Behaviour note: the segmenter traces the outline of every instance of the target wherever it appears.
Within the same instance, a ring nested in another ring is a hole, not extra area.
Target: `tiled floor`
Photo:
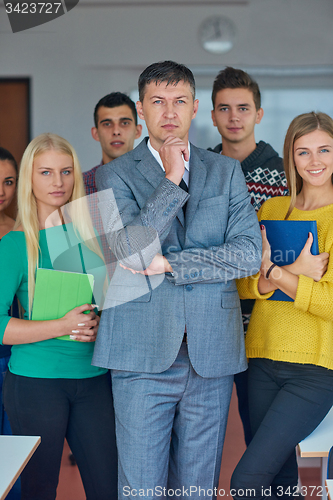
[[[234,390],[232,397],[222,461],[221,472],[219,484],[219,489],[224,490],[226,495],[217,497],[225,500],[228,493],[230,480],[233,471],[237,463],[245,449],[242,426],[237,408],[237,397]],[[83,487],[77,467],[70,464],[69,457],[69,449],[66,442],[64,449],[60,478],[58,489],[57,500],[84,500],[85,498]],[[300,474],[302,485],[307,486],[318,486],[320,483],[320,472],[318,468],[301,468]],[[312,496],[308,495],[306,500],[314,500],[315,492]]]
[[[56,500],[85,500],[85,495],[80,475],[77,466],[71,465],[69,458],[70,450],[66,441],[63,453],[62,462]]]

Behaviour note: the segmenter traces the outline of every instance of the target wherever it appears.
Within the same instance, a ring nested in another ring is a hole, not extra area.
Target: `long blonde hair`
[[[284,147],[284,152],[283,156],[284,160],[284,167],[291,198],[290,204],[286,215],[285,220],[289,217],[296,203],[296,196],[300,193],[303,184],[301,176],[299,175],[295,166],[294,155],[294,147],[295,141],[301,137],[310,133],[316,130],[321,130],[327,133],[331,137],[333,138],[333,121],[331,117],[324,113],[320,112],[319,113],[312,112],[299,115],[293,119],[289,127],[285,138]]]
[[[28,283],[29,317],[31,313],[35,284],[35,278],[36,268],[39,264],[39,225],[36,200],[32,188],[32,176],[34,159],[39,155],[47,151],[52,150],[65,154],[71,157],[73,162],[74,184],[73,191],[71,196],[67,203],[77,200],[76,202],[70,205],[70,215],[74,230],[78,237],[84,241],[88,247],[104,260],[102,253],[98,245],[95,241],[95,234],[91,220],[88,207],[85,196],[85,192],[81,169],[78,158],[74,149],[67,140],[53,133],[44,133],[33,139],[27,147],[24,153],[21,161],[18,188],[18,214],[15,225],[15,228],[22,226],[25,236],[27,249],[28,265]]]

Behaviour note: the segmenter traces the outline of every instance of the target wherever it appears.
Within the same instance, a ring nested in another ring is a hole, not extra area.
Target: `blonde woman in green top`
[[[18,191],[18,216],[14,230],[3,238],[0,248],[0,339],[2,344],[12,344],[12,355],[4,384],[4,402],[14,434],[42,436],[41,444],[22,473],[22,499],[47,500],[55,499],[64,440],[66,438],[76,458],[88,499],[103,500],[117,497],[115,444],[112,397],[107,371],[90,365],[99,322],[93,305],[87,304],[75,308],[59,319],[47,321],[31,321],[36,271],[38,267],[85,273],[83,268],[92,269],[95,276],[95,296],[103,286],[105,271],[102,253],[96,240],[85,200],[82,176],[77,156],[71,145],[64,139],[54,134],[41,134],[29,144],[22,158]],[[24,319],[10,318],[6,313],[16,293],[25,311]],[[64,236],[72,244],[71,252],[61,254]],[[60,209],[65,206],[70,220],[65,224]],[[58,339],[62,335],[70,335],[75,342]],[[59,246],[59,257],[54,263],[50,255],[54,255]]]

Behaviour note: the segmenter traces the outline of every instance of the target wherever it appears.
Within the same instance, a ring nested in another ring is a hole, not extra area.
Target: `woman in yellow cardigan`
[[[258,213],[259,220],[317,220],[319,255],[313,256],[310,251],[313,238],[311,233],[300,255],[293,265],[282,267],[272,264],[269,243],[262,225],[263,255],[260,274],[238,281],[239,297],[256,299],[246,337],[246,347],[249,360],[249,397],[251,426],[254,437],[234,471],[231,481],[231,493],[237,500],[248,496],[254,499],[269,497],[287,499],[306,492],[306,487],[299,491],[295,446],[315,429],[333,405],[333,180],[333,120],[326,114],[313,112],[298,116],[291,123],[286,135],[284,147],[284,164],[290,192],[290,197],[276,197],[265,202]],[[292,302],[266,300],[278,288],[292,298]]]

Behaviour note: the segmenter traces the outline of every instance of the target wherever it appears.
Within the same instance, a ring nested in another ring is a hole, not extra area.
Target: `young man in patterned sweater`
[[[263,116],[263,110],[261,106],[261,98],[258,84],[243,70],[227,67],[215,77],[212,93],[212,101],[213,105],[212,116],[213,124],[217,127],[222,139],[222,143],[218,144],[212,151],[239,160],[242,168],[254,208],[258,211],[263,202],[271,197],[287,195],[288,191],[283,166],[283,161],[272,147],[263,141],[256,144],[254,131],[255,125],[260,123]],[[243,424],[246,444],[248,445],[252,437],[249,420],[248,411],[247,382],[247,371],[235,375],[235,380],[237,392],[239,411]],[[254,302],[250,300],[241,300],[244,329],[245,334]]]

